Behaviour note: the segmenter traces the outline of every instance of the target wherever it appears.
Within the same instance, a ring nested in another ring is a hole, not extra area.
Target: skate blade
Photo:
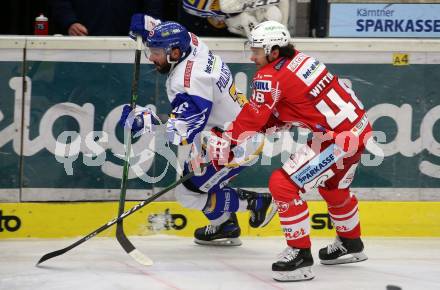
[[[266,213],[266,217],[262,224],[259,226],[257,227],[260,228],[265,227],[266,225],[270,223],[273,218],[278,211],[277,205],[272,201],[271,206],[272,207],[269,207]]]
[[[368,257],[362,252],[358,253],[354,253],[348,254],[337,259],[333,260],[320,260],[321,264],[326,265],[336,265],[341,264],[354,263],[364,261],[368,259]]]
[[[211,241],[206,241],[197,239],[193,239],[195,243],[200,245],[217,246],[240,246],[242,243],[240,239],[238,238],[228,238],[224,239],[219,239]]]
[[[274,280],[281,282],[294,282],[310,280],[314,278],[315,277],[311,270],[311,269],[310,265],[309,267],[305,267],[292,271],[272,271],[272,276]]]

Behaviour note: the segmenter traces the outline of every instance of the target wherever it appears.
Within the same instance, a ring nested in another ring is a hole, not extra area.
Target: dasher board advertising
[[[359,4],[331,3],[330,12],[329,37],[422,37],[435,38],[440,37],[440,4]]]

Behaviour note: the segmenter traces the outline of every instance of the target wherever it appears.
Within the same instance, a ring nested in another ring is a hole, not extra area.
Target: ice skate
[[[313,259],[310,249],[299,249],[288,246],[279,256],[279,260],[272,264],[273,279],[277,281],[286,282],[293,282],[297,281],[310,280],[314,278],[314,275],[311,270],[311,266],[313,265]]]
[[[319,253],[319,257],[322,264],[327,265],[332,265],[350,263],[359,262],[369,259],[363,252],[364,246],[361,238],[353,239],[344,238],[337,236],[333,244],[331,244],[324,248],[320,249]]]
[[[241,199],[247,199],[248,203],[248,207],[247,208],[250,212],[250,216],[249,223],[251,227],[256,228],[260,228],[266,226],[273,218],[277,212],[277,208],[275,203],[273,203],[271,194],[265,193],[258,193],[241,189],[238,189],[237,191]]]
[[[216,226],[212,225],[208,225],[204,227],[196,229],[194,234],[195,238],[195,243],[202,245],[227,246],[240,246],[242,243],[239,237],[241,232],[235,213],[231,213],[230,218],[220,225]]]

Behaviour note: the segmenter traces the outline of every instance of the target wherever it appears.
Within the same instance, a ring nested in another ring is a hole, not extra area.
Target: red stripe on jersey
[[[193,65],[193,61],[188,60],[186,66],[184,74],[184,87],[189,88],[190,88],[190,82],[192,69]]]
[[[192,33],[190,33],[191,39],[192,42],[194,46],[198,46],[198,39],[196,35]]]

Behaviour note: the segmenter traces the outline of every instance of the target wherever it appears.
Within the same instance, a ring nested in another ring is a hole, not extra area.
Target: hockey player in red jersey
[[[271,174],[268,186],[277,205],[281,224],[288,246],[272,266],[273,278],[279,281],[288,281],[309,280],[314,278],[311,268],[313,261],[311,250],[309,215],[307,203],[299,195],[316,187],[327,204],[329,214],[336,229],[337,236],[335,242],[319,250],[319,257],[322,264],[330,265],[363,261],[368,257],[363,253],[357,200],[349,188],[365,145],[371,134],[371,128],[362,104],[350,88],[328,70],[322,62],[295,49],[289,41],[290,37],[288,30],[278,22],[268,21],[257,25],[248,37],[252,55],[251,60],[257,65],[257,71],[253,79],[252,87],[253,91],[249,103],[245,105],[223,138],[234,144],[257,132],[264,132],[269,129],[278,129],[290,124],[307,128],[313,132],[313,138],[305,144],[292,149],[292,154],[282,167]],[[219,150],[212,144],[211,151]]]

